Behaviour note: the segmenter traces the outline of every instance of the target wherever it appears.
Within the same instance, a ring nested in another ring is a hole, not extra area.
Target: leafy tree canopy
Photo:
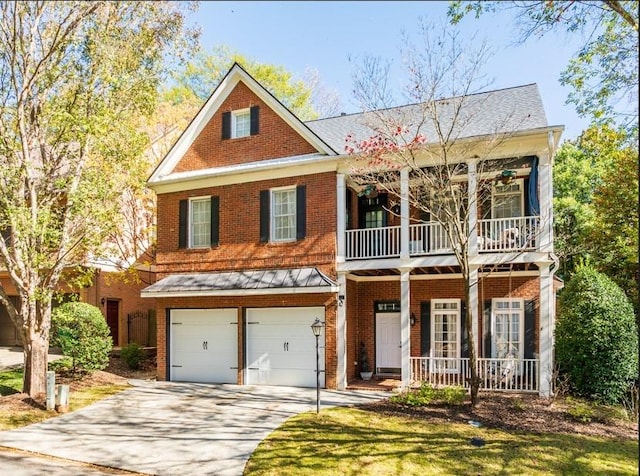
[[[304,120],[316,119],[318,115],[311,102],[312,94],[312,88],[302,79],[296,79],[291,72],[287,71],[283,66],[261,63],[249,58],[226,46],[216,46],[210,52],[204,51],[199,51],[192,60],[186,63],[185,67],[173,74],[174,85],[165,92],[165,98],[175,103],[191,102],[195,100],[200,104],[208,98],[234,63],[238,63],[287,107],[299,117]]]
[[[631,140],[637,140],[638,107],[638,2],[633,0],[625,1],[614,0],[553,1],[538,0],[534,1],[451,1],[448,13],[452,23],[457,23],[465,16],[472,13],[476,16],[501,10],[512,11],[521,31],[521,40],[525,41],[532,36],[541,36],[553,30],[564,29],[570,33],[583,34],[585,38],[584,44],[571,60],[560,76],[560,82],[573,88],[566,102],[574,105],[578,114],[602,123],[613,119],[635,134]]]

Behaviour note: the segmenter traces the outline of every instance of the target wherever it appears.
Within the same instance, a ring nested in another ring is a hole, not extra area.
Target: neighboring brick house
[[[127,280],[123,280],[122,273],[111,266],[102,266],[94,265],[94,275],[89,285],[70,289],[62,278],[59,289],[67,300],[74,299],[94,305],[101,310],[109,327],[115,346],[124,346],[133,341],[146,346],[155,346],[155,305],[154,301],[140,297],[141,290],[156,280],[152,265],[134,265],[135,270],[130,271]],[[22,346],[20,337],[4,306],[0,303],[0,346]],[[14,304],[18,304],[18,295],[7,273],[0,272],[0,284],[6,291]],[[57,305],[59,301],[53,301],[53,307]],[[138,275],[138,279],[134,281],[133,275]]]
[[[408,206],[391,213],[385,194],[367,195],[347,179],[350,169],[343,151],[346,135],[362,128],[361,114],[349,115],[303,123],[236,63],[148,180],[158,199],[156,272],[159,281],[142,291],[142,296],[157,299],[158,378],[162,380],[305,386],[315,386],[315,339],[309,327],[317,317],[326,324],[320,340],[323,387],[343,389],[359,376],[360,349],[363,344],[376,375],[398,375],[404,387],[416,380],[439,377],[438,383],[463,383],[465,374],[464,287],[451,249],[433,240],[439,224],[434,222],[410,223]],[[496,161],[514,170],[515,177],[509,188],[495,190],[512,198],[508,216],[490,204],[477,223],[480,234],[472,243],[480,273],[488,263],[504,263],[471,292],[474,332],[484,374],[509,367],[515,377],[500,388],[550,393],[555,296],[553,278],[551,163],[563,127],[548,127],[536,85],[529,85],[481,94],[488,111],[501,111],[505,102],[520,105],[524,119],[518,122],[516,134],[506,140]],[[536,228],[535,241],[500,241],[506,232]],[[534,216],[528,205],[530,195],[537,195],[539,210]],[[477,180],[472,156],[468,161],[468,181]],[[479,123],[474,125],[468,136],[488,134]]]

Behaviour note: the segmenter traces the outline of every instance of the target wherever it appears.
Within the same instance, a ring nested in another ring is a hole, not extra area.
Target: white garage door
[[[170,380],[175,381],[217,383],[237,383],[238,360],[237,343],[237,309],[199,309],[197,310],[172,310],[170,317]]]
[[[316,340],[310,327],[316,318],[325,321],[324,307],[299,307],[297,308],[282,308],[248,309],[246,313],[246,343],[247,349],[246,384],[254,384],[312,387],[316,387]],[[319,342],[320,370],[325,370],[324,361],[325,329],[323,329]],[[320,375],[320,385],[324,388],[324,371]]]

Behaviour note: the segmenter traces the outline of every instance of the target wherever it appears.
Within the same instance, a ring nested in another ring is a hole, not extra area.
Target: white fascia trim
[[[224,175],[221,176],[217,174],[194,178],[187,180],[168,183],[157,184],[149,187],[159,194],[193,190],[228,185],[232,185],[276,179],[280,178],[295,177],[336,171],[336,165],[332,160],[320,161],[316,161],[303,164],[290,165],[283,165],[266,169],[254,170]]]
[[[490,273],[482,272],[478,273],[479,276],[485,278],[506,278],[509,274],[513,277],[538,277],[541,273],[538,271],[523,271],[501,272],[495,271]],[[400,281],[400,275],[374,276],[361,276],[350,274],[346,278],[355,282],[375,282],[396,281]],[[411,282],[420,281],[441,280],[448,279],[462,279],[462,273],[452,273],[450,274],[437,274],[415,275],[411,275],[410,280]]]
[[[193,120],[169,152],[151,175],[148,181],[150,185],[160,181],[171,172],[211,119],[238,83],[242,81],[246,86],[321,154],[333,156],[337,153],[277,100],[238,65],[236,64],[223,79]]]
[[[217,177],[275,169],[294,166],[300,166],[312,163],[335,162],[335,157],[314,153],[266,160],[203,169],[174,173],[148,183],[150,187],[154,188],[160,185],[170,184],[189,181],[206,178]]]
[[[222,290],[188,291],[160,292],[149,292],[141,291],[141,298],[162,298],[185,297],[205,297],[228,296],[270,295],[293,294],[312,294],[335,293],[339,292],[339,287],[335,286],[319,287],[274,288],[260,289],[244,289]]]

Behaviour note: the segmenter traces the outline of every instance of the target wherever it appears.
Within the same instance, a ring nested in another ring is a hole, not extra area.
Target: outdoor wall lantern
[[[414,313],[412,312],[411,311],[410,320],[410,324],[411,326],[415,326],[416,322],[416,317]]]
[[[100,301],[102,306],[104,307],[105,303],[106,302],[104,297],[102,297],[101,301]]]
[[[338,295],[338,303],[340,307],[343,307],[344,303],[345,297],[344,295]]]
[[[316,388],[316,412],[319,413],[320,407],[320,380],[319,357],[319,337],[321,334],[324,324],[317,317],[311,326],[311,329],[316,340],[316,373],[317,377]]]
[[[369,199],[375,198],[378,196],[378,192],[377,188],[375,184],[367,184],[358,194],[359,197],[362,196]]]
[[[512,170],[503,170],[499,176],[498,178],[499,178],[502,183],[502,184],[506,185],[512,182],[516,175],[516,171]]]

